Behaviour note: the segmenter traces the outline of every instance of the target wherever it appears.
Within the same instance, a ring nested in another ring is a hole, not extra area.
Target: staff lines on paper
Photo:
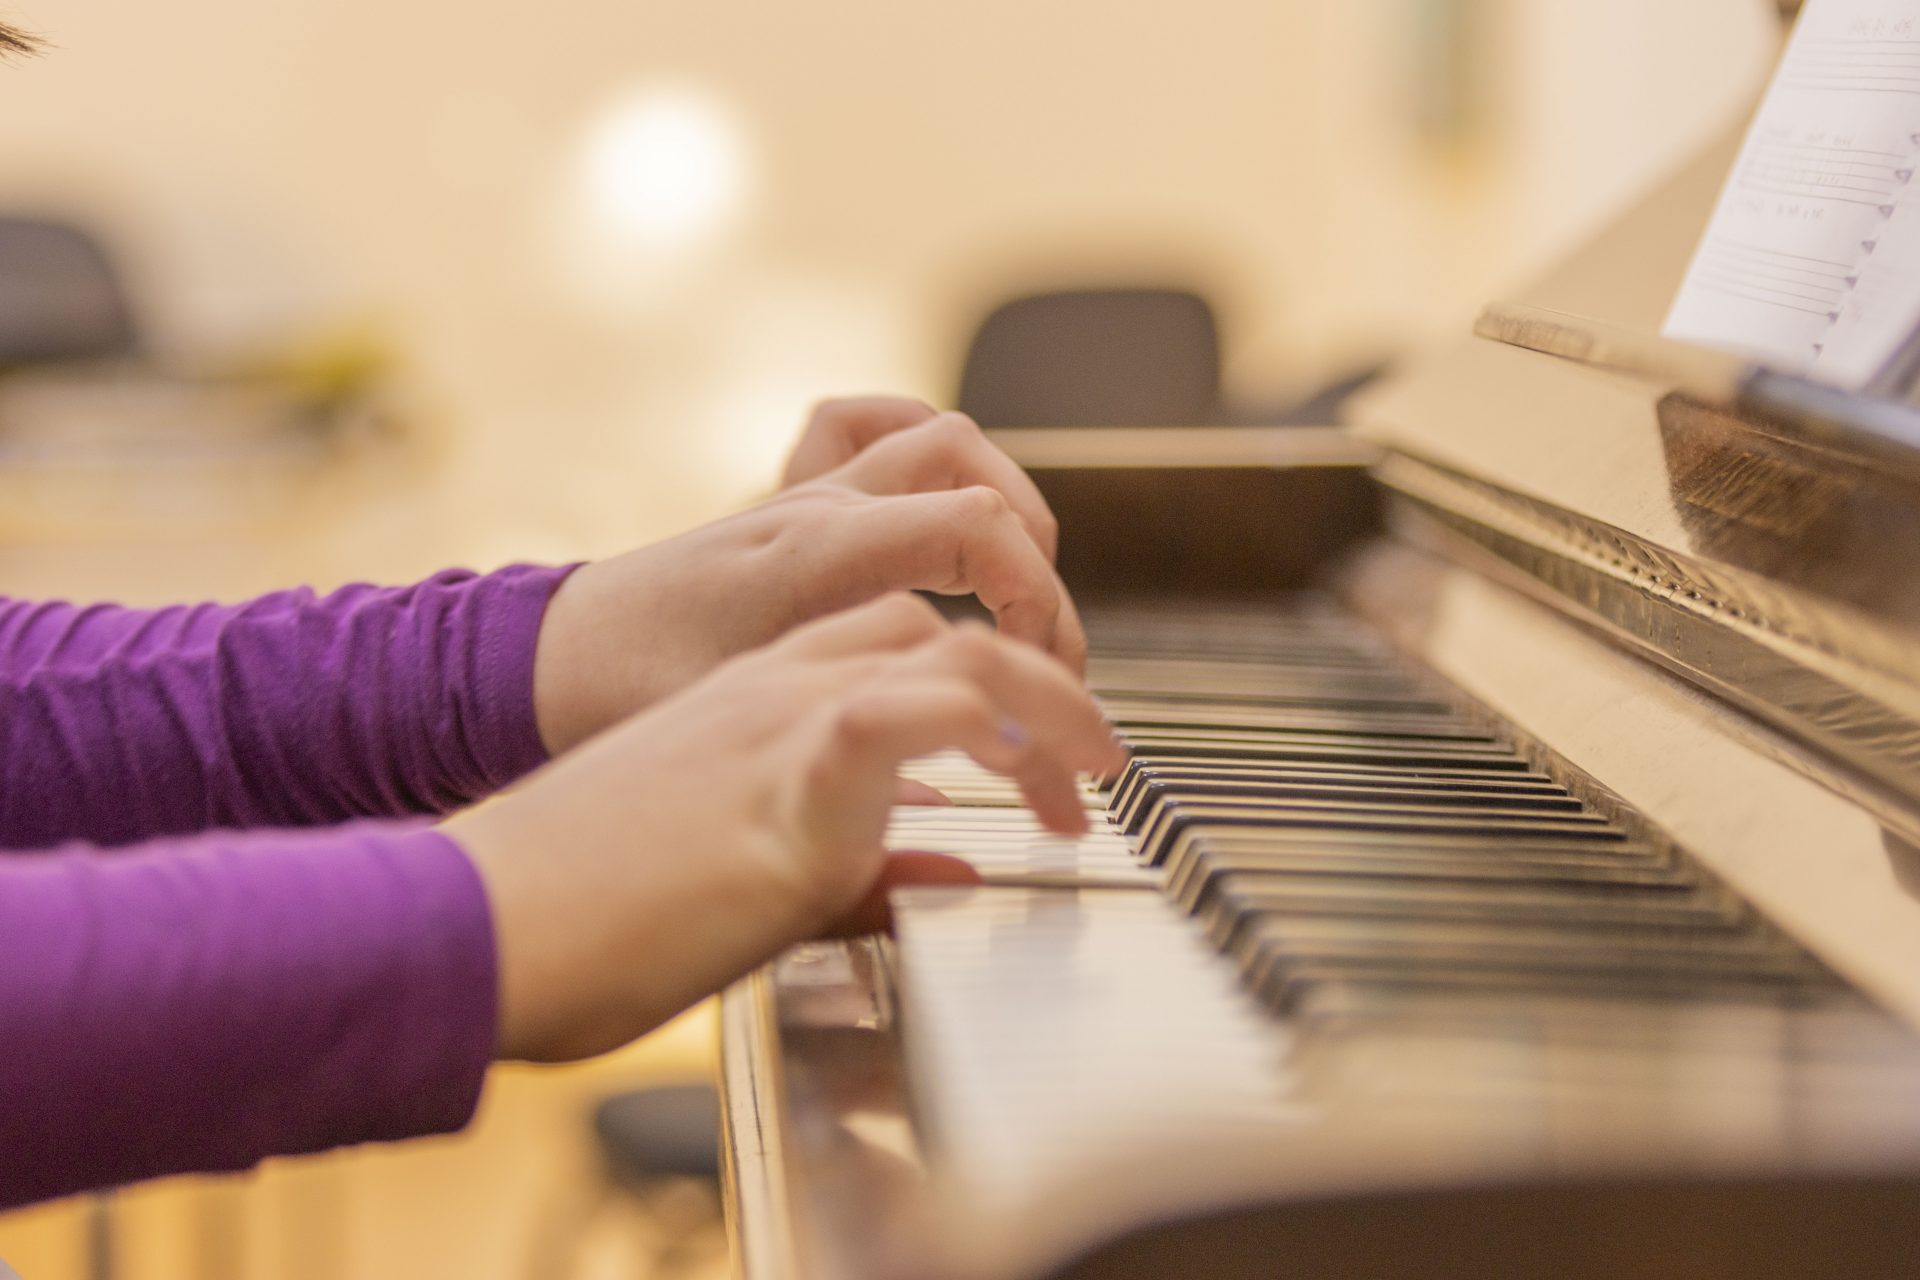
[[[1746,159],[1747,168],[1762,165],[1812,173],[1832,173],[1855,179],[1870,179],[1890,184],[1897,181],[1903,167],[1884,161],[1867,161],[1825,158],[1775,150],[1763,142]],[[1864,168],[1871,172],[1856,172]]]
[[[1870,148],[1848,147],[1831,144],[1772,138],[1760,138],[1759,143],[1771,148],[1820,151],[1846,155],[1868,155],[1882,157],[1892,162],[1909,158],[1910,153],[1883,151]]]
[[[1743,273],[1727,271],[1709,263],[1702,263],[1700,271],[1703,280],[1752,290],[1821,305],[1823,314],[1836,310],[1844,295],[1829,297],[1817,292],[1808,292],[1756,280]]]
[[[1784,68],[1784,74],[1795,79],[1823,81],[1838,80],[1863,89],[1872,87],[1872,82],[1912,83],[1920,71],[1920,66],[1907,66],[1891,68],[1884,72],[1867,70],[1853,66],[1805,65],[1797,61]]]
[[[1752,253],[1793,258],[1851,271],[1854,264],[1820,258],[1728,239],[1717,241],[1720,247],[1739,249]]]
[[[1892,88],[1846,82],[1828,84],[1814,83],[1808,81],[1783,79],[1780,83],[1786,87],[1812,92],[1853,92],[1895,94],[1909,96],[1920,95],[1920,88]]]
[[[1815,60],[1838,63],[1858,63],[1871,65],[1874,59],[1903,59],[1920,57],[1920,47],[1908,48],[1876,48],[1868,46],[1852,45],[1853,46],[1799,47],[1789,55],[1794,61]]]
[[[1869,200],[1817,191],[1799,191],[1765,185],[1747,181],[1743,179],[1741,183],[1742,188],[1756,193],[1777,195],[1800,199],[1826,200],[1871,207],[1882,207],[1890,202],[1883,200]]]
[[[1702,277],[1695,282],[1699,287],[1708,291],[1764,305],[1829,318],[1833,315],[1831,310],[1804,306],[1758,295],[1739,288],[1724,285],[1715,280]]]
[[[1827,80],[1844,80],[1850,88],[1870,90],[1875,87],[1872,82],[1895,85],[1906,85],[1915,83],[1920,77],[1920,66],[1900,69],[1907,74],[1865,72],[1854,68],[1796,67],[1792,69],[1797,79],[1818,81]]]
[[[1704,278],[1717,279],[1721,284],[1746,288],[1820,305],[1826,311],[1836,310],[1844,300],[1845,292],[1811,291],[1788,287],[1783,283],[1769,283],[1754,279],[1745,273],[1726,269],[1704,261],[1699,267]]]
[[[1800,182],[1823,187],[1834,186],[1856,191],[1891,193],[1899,185],[1891,175],[1879,178],[1869,175],[1843,171],[1816,163],[1810,164],[1791,159],[1771,159],[1758,155],[1749,160],[1745,171],[1767,180],[1789,183]]]
[[[1709,257],[1706,264],[1731,273],[1769,279],[1785,283],[1832,291],[1838,297],[1843,296],[1849,286],[1849,277],[1838,277],[1827,275],[1817,275],[1809,268],[1776,264],[1766,264],[1720,254],[1723,260],[1715,265]],[[1788,272],[1802,273],[1797,275]]]
[[[1913,58],[1917,61],[1885,62],[1875,62],[1853,59],[1843,59],[1820,57],[1797,57],[1789,65],[1792,70],[1818,75],[1851,74],[1882,70],[1909,73],[1920,69],[1920,50],[1913,54],[1900,56]],[[1868,75],[1864,78],[1898,78]]]
[[[1759,276],[1738,268],[1704,261],[1699,268],[1702,272],[1720,278],[1723,283],[1738,283],[1795,297],[1833,309],[1839,307],[1847,297],[1847,289],[1832,289],[1807,282]]]
[[[1825,260],[1808,258],[1798,255],[1784,254],[1780,251],[1757,249],[1729,241],[1722,241],[1711,246],[1716,253],[1735,253],[1759,259],[1760,263],[1780,269],[1801,271],[1821,275],[1828,279],[1843,281],[1858,270],[1854,265],[1829,262]],[[1801,258],[1801,262],[1771,262],[1770,258],[1780,257]]]
[[[1755,161],[1768,157],[1767,162],[1777,166],[1795,167],[1809,171],[1824,170],[1831,171],[1865,169],[1870,173],[1849,172],[1847,176],[1862,178],[1878,176],[1884,181],[1897,181],[1899,169],[1885,161],[1834,159],[1822,159],[1791,154],[1777,154],[1774,144],[1762,143],[1756,151]]]
[[[1844,170],[1857,177],[1879,176],[1885,179],[1895,179],[1901,166],[1884,159],[1862,160],[1838,158],[1823,158],[1798,154],[1769,143],[1762,143],[1756,158],[1767,157],[1772,164],[1797,166],[1808,169]],[[1867,172],[1852,172],[1863,169]]]

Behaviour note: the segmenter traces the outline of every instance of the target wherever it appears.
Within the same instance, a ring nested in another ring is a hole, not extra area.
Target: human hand
[[[454,818],[447,828],[478,866],[492,903],[500,962],[500,1051],[503,1056],[549,1060],[586,1056],[624,1043],[792,944],[829,930],[867,896],[888,861],[882,844],[899,764],[912,757],[954,747],[1015,780],[1043,823],[1066,834],[1086,828],[1075,774],[1116,767],[1121,750],[1088,692],[1064,666],[1036,649],[976,624],[946,625],[924,601],[898,594],[802,628],[771,647],[728,662],[711,676],[544,770],[519,790]]]
[[[817,410],[788,473],[812,476],[758,506],[656,545],[579,568],[556,592],[543,623],[536,653],[534,694],[539,730],[550,752],[559,754],[685,686],[734,654],[764,645],[796,625],[902,589],[979,595],[1006,635],[1043,647],[1076,671],[1084,664],[1085,639],[1073,604],[1052,566],[1058,526],[1032,481],[962,414],[934,414],[914,401],[834,401]]]
[[[938,416],[938,411],[924,402],[910,397],[885,396],[831,398],[815,405],[782,471],[781,488],[790,488],[835,470],[880,439]]]

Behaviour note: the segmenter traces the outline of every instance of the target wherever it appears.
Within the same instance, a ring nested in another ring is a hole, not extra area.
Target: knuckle
[[[887,610],[889,617],[908,627],[917,627],[930,633],[944,626],[944,621],[936,607],[922,596],[911,592],[897,592],[884,597],[877,607]]]
[[[1011,507],[1006,496],[997,489],[986,485],[970,485],[955,491],[954,502],[962,518],[971,521],[992,521],[1006,518],[1011,515]]]
[[[928,428],[937,434],[943,443],[956,450],[970,448],[983,439],[983,433],[973,419],[961,413],[949,412],[938,415],[928,421]]]
[[[854,693],[842,702],[833,717],[833,736],[842,746],[857,750],[867,747],[885,730],[884,707],[880,700],[868,693]]]
[[[984,623],[969,620],[954,627],[944,641],[951,659],[959,670],[976,675],[983,672],[997,661],[999,641],[994,631]]]

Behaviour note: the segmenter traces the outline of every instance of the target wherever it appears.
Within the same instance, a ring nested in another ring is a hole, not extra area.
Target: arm
[[[0,847],[31,848],[74,838],[110,845],[215,827],[312,825],[365,816],[441,813],[496,790],[545,760],[532,705],[533,653],[547,601],[567,571],[516,566],[485,577],[451,571],[407,588],[348,587],[327,596],[290,590],[242,604],[138,610],[0,601]]]
[[[456,1129],[472,1112],[495,1041],[495,957],[488,903],[471,863],[439,832],[364,824],[326,833],[204,837],[145,846],[106,857],[78,848],[0,859],[0,1179],[0,1207],[165,1173],[241,1169],[269,1155]]]
[[[513,1058],[560,1059],[602,1052],[625,1042],[799,941],[858,923],[870,930],[884,921],[885,883],[965,878],[966,866],[928,856],[892,858],[883,845],[898,766],[912,757],[951,747],[1016,780],[1040,820],[1056,832],[1080,833],[1088,821],[1075,773],[1116,770],[1125,761],[1105,719],[1073,672],[1038,649],[972,624],[949,628],[919,599],[900,595],[803,626],[773,645],[728,662],[696,685],[563,757],[514,792],[459,815],[445,829],[472,855],[493,902],[500,964],[502,1053]]]
[[[75,838],[107,845],[216,827],[317,825],[356,817],[451,812],[695,681],[722,660],[769,642],[798,624],[902,588],[977,594],[1008,633],[1079,665],[1085,644],[1072,604],[1051,565],[1057,528],[1036,488],[968,419],[904,400],[830,401],[818,410],[789,467],[790,489],[762,505],[668,541],[571,571],[520,567],[481,577],[451,571],[409,588],[350,587],[324,597],[297,590],[242,604],[143,610],[0,601],[0,848],[40,847]]]
[[[551,1059],[589,1055],[625,1042],[781,950],[859,912],[889,869],[881,843],[899,761],[951,746],[1017,778],[1042,819],[1061,832],[1085,826],[1073,771],[1116,768],[1115,745],[1096,707],[1063,666],[982,629],[947,629],[923,603],[897,597],[810,626],[714,676],[538,775],[523,790],[465,814],[446,833],[364,824],[326,833],[201,836],[102,856],[76,847],[0,860],[0,1208],[163,1173],[241,1169],[267,1156],[455,1129],[471,1115],[490,1056]],[[955,868],[921,865],[921,876],[950,877]]]

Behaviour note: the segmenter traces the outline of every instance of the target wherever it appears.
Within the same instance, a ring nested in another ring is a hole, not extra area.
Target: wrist
[[[582,1058],[624,1044],[743,975],[782,947],[816,932],[809,897],[795,893],[758,832],[736,830],[718,839],[708,822],[727,800],[690,807],[684,797],[700,792],[697,778],[635,780],[628,752],[587,750],[550,769],[519,791],[454,817],[442,829],[463,848],[479,875],[493,915],[498,978],[497,1056],[548,1061]],[[658,820],[642,840],[632,820],[638,813]]]
[[[603,689],[612,682],[611,665],[601,653],[606,626],[599,580],[603,571],[601,563],[589,562],[576,566],[550,597],[535,643],[532,676],[532,697],[536,730],[550,757],[562,755],[608,726]]]

